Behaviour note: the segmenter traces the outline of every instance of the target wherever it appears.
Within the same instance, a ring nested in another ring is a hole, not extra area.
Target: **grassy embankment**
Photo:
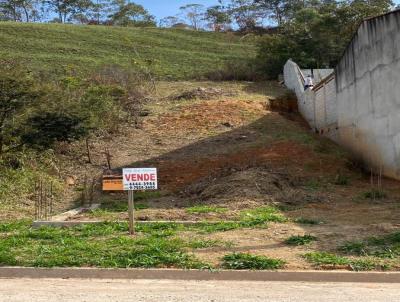
[[[0,57],[24,61],[35,70],[40,72],[47,71],[63,75],[67,72],[87,73],[105,65],[113,64],[124,66],[144,65],[159,78],[170,80],[197,78],[206,73],[214,71],[219,68],[223,68],[226,63],[242,61],[255,55],[255,46],[253,42],[231,34],[192,31],[172,29],[142,28],[128,28],[97,26],[85,26],[50,24],[23,24],[4,22],[0,24]]]

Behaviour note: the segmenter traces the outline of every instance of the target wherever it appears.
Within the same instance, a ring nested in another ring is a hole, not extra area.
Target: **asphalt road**
[[[229,302],[244,301],[248,302],[269,301],[311,302],[332,301],[336,302],[353,301],[361,302],[368,301],[377,301],[381,302],[400,301],[400,284],[352,283],[320,283],[286,282],[211,281],[183,281],[161,280],[93,280],[71,279],[0,279],[0,301],[9,302],[24,301],[22,302],[37,301],[49,302],[53,301],[62,302],[66,301],[77,302],[119,301],[150,302],[174,302],[178,301],[187,302]]]

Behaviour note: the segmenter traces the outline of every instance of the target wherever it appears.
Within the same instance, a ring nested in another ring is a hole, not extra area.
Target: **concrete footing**
[[[167,269],[108,269],[86,268],[34,268],[12,267],[0,267],[0,278],[56,278],[99,279],[158,279],[181,280],[205,280],[246,281],[260,281],[325,282],[356,282],[379,283],[400,283],[400,272],[369,272],[323,271],[236,271],[232,270],[228,271],[189,270]]]

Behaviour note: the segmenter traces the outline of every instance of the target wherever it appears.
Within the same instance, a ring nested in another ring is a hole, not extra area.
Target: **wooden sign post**
[[[128,207],[129,225],[129,234],[133,235],[135,233],[135,229],[134,208],[134,192],[133,190],[129,190],[128,193]]]

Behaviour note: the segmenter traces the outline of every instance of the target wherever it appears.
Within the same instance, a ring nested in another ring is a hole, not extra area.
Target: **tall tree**
[[[0,0],[0,20],[24,22],[36,21],[40,18],[39,8],[40,4],[39,0]]]
[[[201,28],[202,24],[201,24],[204,17],[204,12],[205,8],[204,5],[198,4],[187,4],[187,5],[180,7],[180,10],[183,15],[188,21],[188,22],[195,30],[199,30]]]
[[[175,16],[168,16],[166,17],[161,19],[159,23],[160,27],[172,27],[176,24],[180,22],[180,21],[179,17]]]
[[[114,0],[113,4],[115,8],[114,12],[109,16],[110,21],[115,25],[126,26],[156,26],[155,20],[153,16],[142,6],[133,2],[129,2],[126,0]]]
[[[261,24],[262,20],[265,16],[265,13],[262,9],[261,11],[254,2],[254,0],[231,0],[230,4],[228,5],[229,11],[241,30],[250,30]]]
[[[93,4],[91,0],[45,0],[45,2],[58,16],[58,21],[62,23],[68,22],[72,20],[75,15],[86,13],[92,6]]]
[[[206,11],[205,16],[205,20],[209,21],[210,27],[215,31],[220,31],[226,29],[232,21],[230,15],[222,5],[217,5],[215,6],[209,7]]]

